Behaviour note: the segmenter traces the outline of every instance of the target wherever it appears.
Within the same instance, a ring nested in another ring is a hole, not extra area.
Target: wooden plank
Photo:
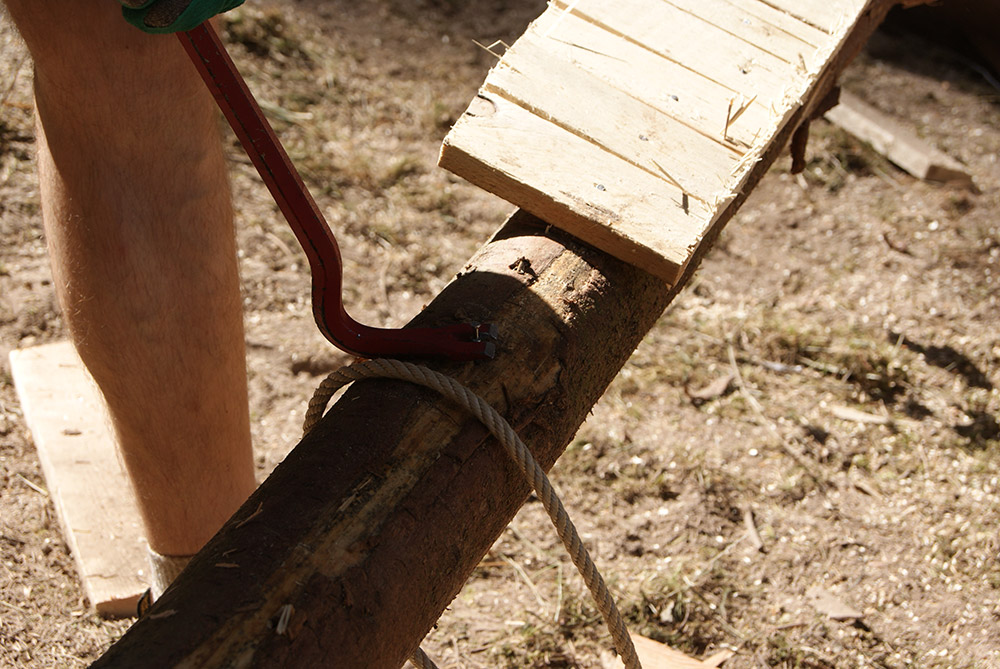
[[[569,63],[629,95],[661,111],[666,115],[711,137],[721,137],[725,126],[728,100],[741,97],[738,93],[691,69],[662,56],[634,42],[627,40],[577,16],[546,12],[529,29],[529,33],[539,37],[531,43],[547,52],[551,60]],[[752,143],[760,127],[769,121],[772,111],[761,98],[752,102],[736,123],[730,125],[728,137],[744,148]]]
[[[548,220],[559,219],[563,228],[572,229],[577,236],[639,267],[656,266],[663,281],[674,282],[686,262],[703,228],[701,221],[711,213],[708,204],[689,196],[687,214],[684,210],[684,191],[661,178],[609,154],[594,143],[562,129],[500,96],[487,93],[476,102],[477,112],[463,116],[450,136],[440,165]],[[587,200],[577,194],[587,192]]]
[[[585,240],[670,282],[674,280],[726,206],[736,197],[758,160],[799,110],[807,116],[831,83],[823,79],[862,15],[863,0],[823,0],[837,17],[835,35],[826,34],[758,0],[575,0],[553,0],[549,8],[513,46],[489,74],[479,99],[451,130],[442,147],[440,165]],[[854,12],[852,21],[842,19],[849,10]]]
[[[743,152],[722,140],[723,123],[719,124],[713,137],[681,123],[669,122],[658,109],[613,87],[570,63],[553,58],[532,40],[520,40],[492,72],[483,90],[502,96],[538,117],[550,120],[572,134],[586,139],[609,153],[661,179],[679,181],[687,192],[703,201],[708,201],[719,189],[718,174],[725,174]],[[543,70],[547,73],[545,79],[524,74]],[[600,102],[596,104],[581,104],[581,100]]]
[[[762,3],[786,13],[828,33],[842,32],[845,22],[853,23],[854,19],[865,5],[865,0],[761,0]]]
[[[98,613],[108,617],[134,616],[138,597],[147,587],[142,575],[147,568],[146,546],[140,519],[129,484],[119,461],[108,425],[102,397],[69,341],[10,352],[10,360],[15,386],[38,452],[48,488],[67,542],[73,555],[87,597]]]
[[[882,113],[856,96],[846,91],[842,91],[838,105],[825,113],[825,118],[866,142],[892,162],[912,175],[920,179],[951,183],[966,188],[975,188],[972,178],[965,167],[946,154],[936,149],[894,119]]]

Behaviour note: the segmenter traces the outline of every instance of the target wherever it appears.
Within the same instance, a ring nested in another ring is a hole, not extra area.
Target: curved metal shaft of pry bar
[[[308,258],[312,276],[312,300],[314,317],[323,335],[336,346],[350,353],[366,357],[439,356],[457,360],[491,359],[495,353],[496,330],[492,325],[458,324],[437,328],[386,329],[367,326],[357,322],[346,312],[342,298],[343,265],[338,245],[334,236],[214,29],[207,22],[190,31],[177,34],[180,40],[291,227]]]

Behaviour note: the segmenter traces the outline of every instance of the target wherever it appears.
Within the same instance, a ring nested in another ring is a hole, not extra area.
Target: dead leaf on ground
[[[704,661],[693,658],[664,644],[635,633],[629,632],[641,664],[644,669],[708,669],[718,667],[735,654],[731,651],[725,650],[716,653]],[[609,653],[605,653],[602,657],[602,664],[605,669],[621,669],[624,665],[620,658]]]

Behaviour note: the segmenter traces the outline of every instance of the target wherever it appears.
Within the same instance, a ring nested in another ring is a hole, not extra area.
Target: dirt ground
[[[723,667],[1000,667],[1000,304],[1000,94],[966,58],[906,35],[884,31],[843,77],[845,86],[968,166],[980,192],[918,182],[834,126],[814,124],[805,174],[792,177],[787,158],[778,162],[730,225],[693,282],[642,343],[553,471],[555,480],[634,630],[701,658],[728,648],[736,653]],[[511,206],[435,168],[439,142],[480,85],[494,58],[474,44],[514,39],[545,6],[541,0],[251,1],[223,21],[232,49],[340,240],[346,262],[346,300],[359,321],[401,325],[439,290],[511,211]],[[29,63],[8,22],[0,22],[0,666],[73,667],[93,661],[130,623],[96,618],[81,593],[11,381],[7,352],[66,336],[51,288],[34,174]],[[425,646],[443,667],[601,667],[607,635],[537,503],[529,503],[494,547]],[[311,320],[305,259],[247,160],[229,136],[246,315],[253,430],[261,479],[298,439],[302,409],[322,374],[347,360],[322,341]],[[846,620],[833,619],[822,594],[856,611]]]

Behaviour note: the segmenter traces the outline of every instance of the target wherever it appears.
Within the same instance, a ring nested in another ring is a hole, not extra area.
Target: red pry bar
[[[313,315],[322,334],[338,348],[363,357],[433,356],[459,360],[489,359],[495,355],[497,331],[495,325],[462,323],[438,328],[387,329],[370,327],[357,322],[346,312],[342,297],[343,266],[339,248],[334,236],[214,29],[207,22],[190,31],[177,33],[180,40],[282,212],[307,256],[311,269]]]

